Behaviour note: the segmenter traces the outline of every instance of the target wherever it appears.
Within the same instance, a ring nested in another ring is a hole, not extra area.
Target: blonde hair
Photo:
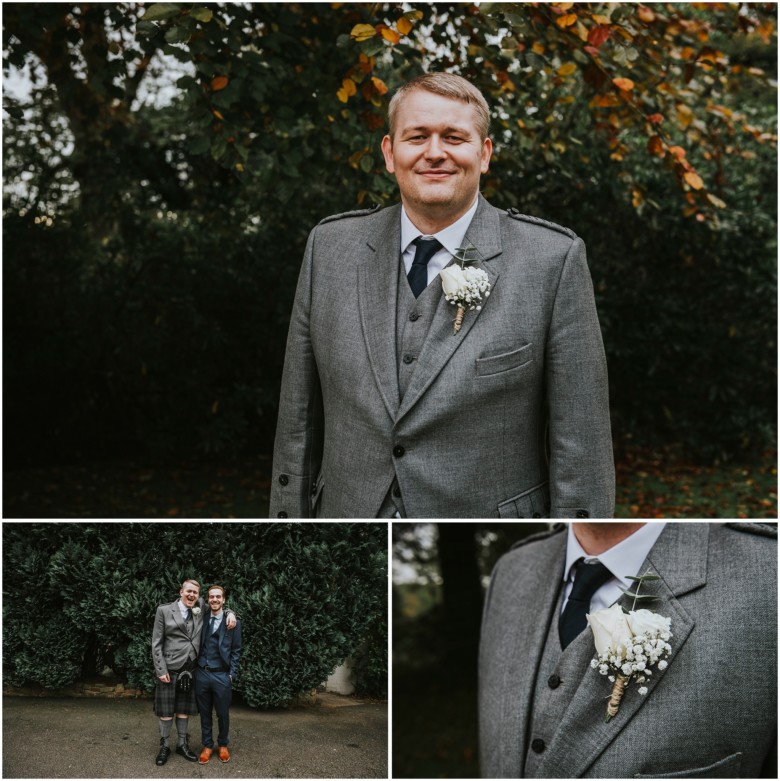
[[[195,585],[198,589],[200,592],[200,585],[196,580],[189,578],[182,583],[182,587],[180,588],[184,589],[187,583],[191,583]]]
[[[482,142],[487,138],[489,129],[490,117],[488,104],[481,92],[463,77],[448,73],[438,72],[423,74],[408,82],[397,89],[390,102],[388,109],[389,135],[393,137],[399,108],[405,96],[416,90],[422,90],[467,103],[473,106],[476,117],[476,123]]]

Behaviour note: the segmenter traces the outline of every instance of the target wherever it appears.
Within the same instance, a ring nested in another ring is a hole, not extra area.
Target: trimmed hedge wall
[[[235,688],[252,708],[283,705],[300,692],[319,686],[345,657],[356,652],[371,662],[360,667],[359,691],[384,696],[387,691],[387,525],[379,523],[219,523],[215,522],[143,523],[3,523],[3,679],[16,687],[36,683],[53,690],[110,667],[131,687],[152,690],[156,680],[151,658],[151,634],[156,606],[176,599],[182,580],[194,576],[205,590],[211,582],[226,586],[228,603],[242,619],[244,648]]]

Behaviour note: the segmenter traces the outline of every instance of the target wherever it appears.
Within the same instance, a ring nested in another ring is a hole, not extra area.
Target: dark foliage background
[[[360,693],[385,697],[387,689],[387,532],[386,524],[176,523],[5,523],[3,530],[3,678],[13,685],[37,684],[54,689],[96,674],[109,667],[132,687],[152,691],[156,681],[151,656],[151,634],[157,605],[177,600],[182,580],[193,576],[205,588],[216,581],[227,589],[227,603],[241,617],[244,647],[235,689],[252,708],[283,705],[301,692],[318,687],[345,657],[358,651],[363,661],[357,686]]]
[[[517,541],[548,528],[546,523],[475,523],[460,522],[431,524],[393,524],[393,772],[396,777],[406,778],[479,777],[477,721],[477,657],[484,590],[496,560]]]
[[[633,445],[669,447],[699,465],[727,459],[756,462],[776,443],[776,12],[776,4],[359,4],[8,4],[3,9],[4,70],[28,69],[33,85],[28,98],[4,97],[4,457],[5,469],[132,459],[152,463],[244,457],[271,450],[289,310],[307,232],[323,216],[398,197],[378,153],[387,101],[394,87],[424,70],[455,69],[480,87],[492,105],[495,155],[482,189],[491,202],[570,225],[586,240],[609,364],[614,435],[618,459]],[[163,75],[179,68],[166,99],[155,99]]]

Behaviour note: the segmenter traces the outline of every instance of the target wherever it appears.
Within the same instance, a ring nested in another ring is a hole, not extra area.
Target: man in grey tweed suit
[[[493,572],[483,615],[479,670],[480,759],[484,778],[749,778],[777,776],[777,524],[658,522],[645,524],[575,523],[567,531],[563,525],[520,544],[500,559]],[[621,594],[621,588],[636,586],[628,577],[648,573],[660,579],[643,583],[641,591],[655,598],[641,607],[671,618],[671,649],[665,670],[654,670],[643,696],[631,682],[615,717],[605,723],[605,712],[612,684],[589,665],[595,655],[593,633],[589,627],[568,636],[566,618],[581,572],[586,579],[592,566],[605,570],[584,607],[591,613],[615,602],[631,610],[633,599]]]
[[[492,207],[479,193],[480,174],[487,171],[492,150],[488,106],[479,91],[461,77],[441,73],[424,75],[400,88],[389,105],[390,132],[381,142],[387,169],[397,178],[402,204],[388,208],[343,214],[323,220],[310,234],[299,279],[288,337],[274,454],[270,514],[279,517],[611,517],[614,505],[614,478],[605,357],[583,242],[572,231],[545,221]],[[465,246],[489,280],[490,289],[480,308],[467,311],[460,330],[454,334],[455,307],[444,298],[439,274]]]
[[[176,753],[190,761],[197,761],[198,757],[190,750],[188,742],[188,718],[198,712],[195,693],[194,680],[190,680],[190,685],[186,691],[177,685],[179,676],[186,671],[193,674],[201,643],[205,601],[199,596],[200,584],[191,578],[182,583],[178,601],[159,606],[156,611],[151,645],[153,662],[158,680],[156,684],[154,710],[159,719],[160,735],[160,748],[154,763],[160,766],[166,763],[171,753],[169,743],[173,717],[175,713],[178,738]],[[227,628],[231,630],[237,625],[234,612],[225,609]]]

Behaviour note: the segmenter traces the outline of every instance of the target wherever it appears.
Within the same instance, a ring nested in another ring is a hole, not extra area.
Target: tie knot
[[[437,239],[433,238],[426,239],[419,237],[413,242],[416,248],[413,265],[426,265],[437,251],[443,246]]]
[[[573,585],[569,598],[571,600],[581,600],[589,603],[594,593],[612,577],[611,571],[600,562],[587,563],[582,560],[577,568]]]

